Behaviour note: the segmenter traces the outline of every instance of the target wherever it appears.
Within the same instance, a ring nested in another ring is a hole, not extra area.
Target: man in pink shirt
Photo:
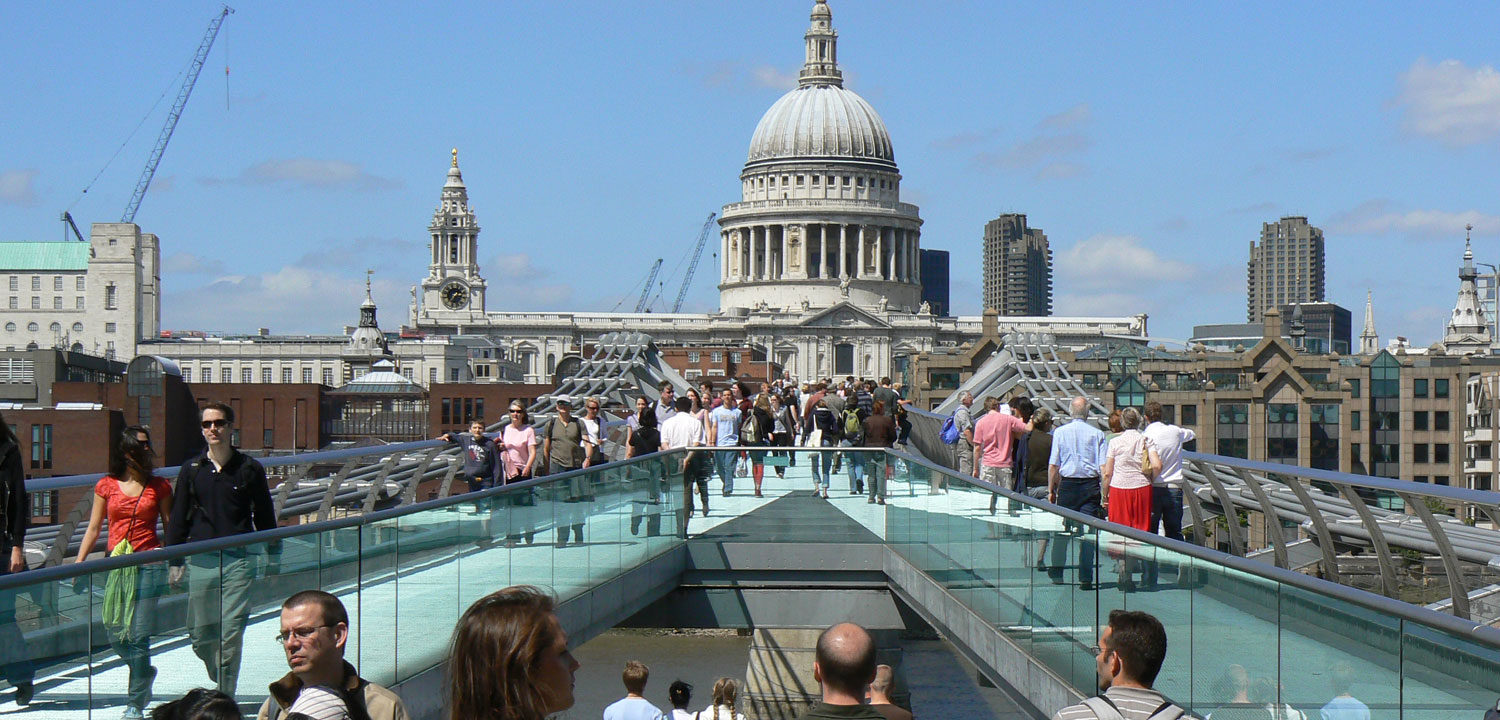
[[[985,400],[986,413],[975,423],[973,436],[977,451],[975,455],[975,474],[982,480],[1001,487],[1012,488],[1013,468],[1012,448],[1016,439],[1026,432],[1026,424],[1017,417],[1000,411],[998,398],[990,397]]]

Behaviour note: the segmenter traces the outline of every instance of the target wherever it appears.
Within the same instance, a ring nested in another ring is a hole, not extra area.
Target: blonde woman
[[[711,705],[695,715],[695,720],[745,720],[745,715],[737,711],[736,707],[737,693],[737,682],[731,678],[721,677],[714,682]]]

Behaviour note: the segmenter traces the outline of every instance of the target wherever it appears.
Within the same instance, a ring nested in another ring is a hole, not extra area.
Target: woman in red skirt
[[[1134,408],[1126,408],[1120,413],[1124,432],[1110,441],[1106,460],[1101,471],[1105,489],[1102,499],[1107,509],[1109,521],[1149,532],[1152,494],[1151,482],[1161,470],[1161,460],[1153,442],[1140,431],[1142,415]],[[1122,590],[1133,588],[1131,561],[1127,553],[1121,568],[1119,585]]]

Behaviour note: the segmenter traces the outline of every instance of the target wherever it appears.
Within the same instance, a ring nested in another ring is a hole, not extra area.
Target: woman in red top
[[[126,539],[134,553],[163,547],[156,531],[159,519],[170,517],[172,494],[169,482],[153,475],[154,456],[148,431],[144,427],[132,426],[125,429],[111,458],[110,472],[96,484],[91,517],[76,560],[82,563],[93,550],[106,515],[108,519],[107,549],[113,554]],[[127,720],[144,717],[144,709],[151,699],[153,682],[157,672],[150,664],[150,638],[155,612],[155,596],[165,584],[163,563],[142,564],[136,574],[134,615],[128,627],[108,631],[110,643],[129,669],[128,704],[123,717]]]

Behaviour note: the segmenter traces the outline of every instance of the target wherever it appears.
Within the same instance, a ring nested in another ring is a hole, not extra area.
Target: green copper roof
[[[86,270],[90,254],[90,243],[70,242],[0,242],[0,272],[9,271],[58,271],[62,270],[81,271]]]

